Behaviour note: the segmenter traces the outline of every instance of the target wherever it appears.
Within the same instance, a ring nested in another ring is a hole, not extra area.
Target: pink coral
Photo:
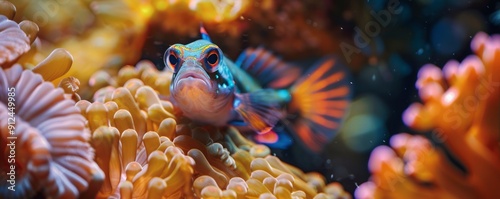
[[[1,198],[30,197],[40,191],[48,197],[62,198],[75,197],[86,190],[94,172],[99,170],[93,161],[93,151],[88,142],[89,133],[85,126],[85,120],[74,106],[74,102],[64,98],[62,89],[57,89],[49,82],[44,82],[41,76],[29,70],[23,70],[20,65],[15,65],[11,68],[6,70],[0,70],[0,119],[0,132],[2,143],[0,147],[4,158],[12,153],[6,142],[15,141],[15,163],[2,160],[0,167],[2,174],[1,187],[10,186],[5,179],[10,176],[5,175],[14,165],[16,174],[16,191],[0,191]]]
[[[26,52],[30,49],[30,41],[28,37],[21,29],[17,23],[8,19],[7,17],[0,15],[0,66],[2,66],[6,63],[11,62],[17,59],[21,55]]]
[[[391,148],[384,146],[379,147],[373,151],[370,160],[370,168],[372,175],[371,181],[363,184],[356,190],[356,196],[360,198],[426,198],[430,197],[443,198],[497,198],[500,192],[497,186],[500,181],[500,148],[499,144],[500,130],[500,124],[498,120],[500,112],[500,35],[489,36],[484,33],[478,33],[474,38],[471,44],[472,49],[476,54],[468,57],[460,63],[456,61],[450,61],[441,69],[433,65],[426,65],[420,70],[417,85],[423,104],[417,103],[411,105],[403,115],[403,119],[406,124],[416,130],[426,132],[431,131],[433,136],[442,141],[451,154],[465,167],[463,172],[450,162],[442,150],[433,146],[428,140],[422,137],[405,134],[395,135],[391,140]]]

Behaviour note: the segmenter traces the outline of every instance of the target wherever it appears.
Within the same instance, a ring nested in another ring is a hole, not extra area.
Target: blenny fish
[[[175,107],[180,110],[182,116],[197,124],[206,125],[212,125],[217,127],[231,125],[248,127],[257,133],[257,140],[270,143],[279,142],[281,136],[288,135],[283,133],[277,133],[287,129],[295,137],[309,149],[314,152],[319,152],[334,136],[348,107],[351,91],[348,83],[346,70],[338,62],[334,57],[327,57],[319,61],[305,73],[301,71],[300,67],[284,62],[262,48],[250,48],[244,51],[235,62],[227,58],[219,47],[211,41],[205,29],[200,27],[202,38],[186,45],[180,44],[174,44],[165,51],[164,60],[166,67],[173,71],[172,81],[170,89],[170,98]],[[277,130],[277,126],[287,127]]]

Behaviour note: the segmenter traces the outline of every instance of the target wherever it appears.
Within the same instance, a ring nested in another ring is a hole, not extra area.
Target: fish
[[[170,100],[181,116],[196,124],[222,127],[231,125],[245,129],[251,129],[255,134],[255,140],[263,143],[276,144],[283,147],[291,144],[289,133],[312,152],[320,152],[324,147],[335,136],[348,109],[352,92],[348,81],[349,77],[348,70],[339,63],[338,59],[332,56],[328,56],[320,60],[304,73],[300,67],[285,62],[262,47],[248,48],[234,61],[225,56],[222,50],[216,44],[212,42],[206,30],[201,26],[201,38],[188,44],[173,44],[165,51],[163,59],[166,69],[173,72],[170,88]]]

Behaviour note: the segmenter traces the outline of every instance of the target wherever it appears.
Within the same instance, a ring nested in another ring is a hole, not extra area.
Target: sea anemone
[[[9,2],[4,1],[0,1],[0,8],[1,6],[0,15],[0,66],[7,68],[6,67],[11,63],[19,58],[19,56],[27,52],[30,48],[30,39],[27,34],[28,32],[25,33],[22,28],[23,27],[27,30],[25,25],[24,27],[11,20],[15,14],[15,7]],[[21,24],[29,24],[29,22],[27,21]]]
[[[305,174],[297,168],[282,162],[278,158],[271,155],[268,147],[256,144],[242,136],[234,127],[220,128],[193,125],[188,123],[178,124],[173,105],[167,99],[168,91],[158,91],[153,88],[169,88],[170,81],[164,79],[172,76],[171,72],[158,71],[150,61],[141,61],[135,66],[126,66],[121,69],[116,77],[103,71],[96,73],[91,80],[92,84],[103,87],[97,90],[92,103],[85,100],[79,101],[76,105],[87,119],[89,127],[93,133],[91,142],[96,150],[96,160],[107,176],[105,183],[99,192],[98,198],[115,197],[131,197],[135,198],[154,197],[179,198],[216,198],[220,197],[235,198],[255,197],[278,198],[286,197],[307,198],[351,198],[338,183],[326,184],[324,178],[316,173]]]
[[[42,194],[46,197],[63,198],[74,198],[86,191],[90,183],[98,182],[101,171],[93,161],[93,150],[88,142],[89,133],[85,126],[85,120],[74,106],[74,101],[65,98],[62,89],[54,87],[50,81],[64,74],[71,66],[72,61],[71,55],[62,49],[57,49],[48,57],[36,65],[33,70],[24,70],[24,67],[16,62],[24,57],[29,56],[30,44],[34,43],[39,28],[35,23],[26,20],[18,24],[11,20],[15,15],[15,8],[10,2],[0,1],[0,31],[1,36],[0,41],[1,56],[0,67],[0,122],[1,150],[5,159],[1,161],[0,169],[5,175],[1,176],[1,186],[9,188],[0,190],[0,196],[4,198],[27,198]]]
[[[11,198],[26,197],[33,197],[36,193],[40,192],[46,196],[59,198],[76,197],[82,192],[86,190],[92,177],[100,171],[93,161],[93,150],[88,142],[90,134],[85,127],[85,120],[74,106],[74,102],[64,98],[62,89],[56,88],[49,82],[44,81],[41,76],[30,70],[23,70],[19,64],[10,68],[0,70],[0,92],[5,94],[0,96],[0,102],[1,122],[0,127],[2,139],[1,149],[4,157],[12,156],[13,161],[2,160],[1,171],[5,174],[11,170],[15,171],[15,191],[4,189],[0,193],[3,197]],[[5,181],[11,178],[2,174],[2,187],[12,186]]]
[[[23,54],[30,49],[29,39],[26,35],[21,29],[18,24],[8,19],[6,16],[0,15],[0,38],[2,38],[0,41],[0,46],[3,46],[0,50],[0,66],[8,62],[12,62],[19,57],[19,55]]]
[[[441,69],[433,65],[425,65],[420,71],[416,85],[419,90],[419,94],[424,104],[416,103],[410,106],[403,115],[403,119],[406,124],[416,130],[423,132],[430,132],[431,136],[439,143],[444,144],[444,149],[434,145],[424,137],[417,135],[401,134],[391,137],[391,147],[381,146],[372,151],[369,166],[373,176],[370,181],[361,185],[356,191],[356,197],[363,198],[424,198],[428,197],[447,198],[496,198],[500,193],[496,185],[500,182],[500,150],[499,146],[500,128],[499,124],[496,120],[499,116],[500,78],[500,35],[489,36],[484,33],[478,33],[471,42],[471,48],[476,54],[468,57],[460,63],[454,60],[450,61]],[[452,155],[446,155],[445,150]]]
[[[103,170],[106,176],[106,180],[101,188],[97,197],[102,198],[125,196],[127,194],[135,198],[145,197],[154,193],[158,196],[164,194],[155,192],[160,179],[170,185],[166,188],[169,195],[185,195],[187,191],[178,186],[186,183],[181,180],[191,178],[193,160],[181,153],[171,140],[175,129],[175,120],[172,119],[173,115],[168,112],[169,107],[162,106],[154,90],[147,86],[139,85],[134,86],[133,84],[143,84],[139,79],[125,84],[125,87],[113,88],[109,99],[100,98],[92,103],[84,100],[79,101],[76,105],[88,120],[88,125],[92,132],[91,142],[96,150],[96,161]]]
[[[137,63],[136,66],[128,65],[124,66],[117,72],[113,73],[113,71],[102,70],[98,71],[91,76],[88,85],[92,88],[91,93],[86,95],[93,94],[94,101],[104,101],[105,95],[108,99],[111,97],[110,88],[115,88],[123,86],[130,80],[129,84],[126,86],[135,87],[130,89],[134,92],[139,86],[146,85],[157,91],[159,95],[164,97],[169,96],[170,92],[169,88],[172,76],[172,72],[167,70],[163,71],[158,71],[155,66],[151,61],[143,60]],[[107,87],[107,89],[101,89]]]
[[[15,63],[25,68],[29,68],[41,75],[45,81],[53,81],[67,73],[71,68],[73,61],[72,55],[66,50],[59,48],[53,50],[47,57],[39,58],[41,62],[28,64],[24,63],[23,60],[28,60],[33,58],[38,50],[40,44],[36,42],[39,29],[37,24],[29,20],[25,20],[18,24],[10,19],[15,16],[16,8],[14,5],[6,1],[0,1],[2,8],[0,18],[0,33],[3,37],[0,41],[0,51],[2,51],[0,59],[0,66],[3,68],[8,68]]]

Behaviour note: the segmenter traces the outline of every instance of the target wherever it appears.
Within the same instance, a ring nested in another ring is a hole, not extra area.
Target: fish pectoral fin
[[[265,133],[270,131],[279,120],[283,117],[284,113],[281,109],[279,102],[271,98],[270,91],[260,90],[255,92],[243,94],[238,94],[235,105],[235,109],[236,111],[247,125],[258,133]]]

